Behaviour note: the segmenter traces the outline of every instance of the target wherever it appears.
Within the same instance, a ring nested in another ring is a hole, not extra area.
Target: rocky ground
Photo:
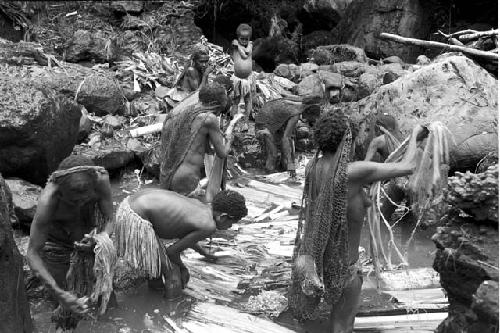
[[[155,186],[159,163],[155,153],[160,133],[133,136],[133,130],[161,122],[182,97],[172,87],[196,42],[208,44],[212,60],[218,64],[216,74],[232,74],[232,62],[224,51],[238,23],[244,18],[254,26],[256,68],[257,90],[254,103],[257,113],[265,102],[290,94],[299,96],[316,95],[348,113],[358,123],[359,133],[356,144],[356,158],[362,158],[373,135],[373,120],[376,113],[387,112],[399,122],[398,135],[403,139],[416,123],[442,122],[449,130],[452,171],[483,171],[498,161],[498,81],[485,64],[457,53],[434,54],[417,47],[407,47],[375,38],[380,31],[426,38],[437,23],[430,11],[444,7],[439,0],[427,4],[403,1],[255,1],[251,7],[237,1],[221,3],[219,16],[213,17],[209,1],[160,2],[114,1],[108,3],[72,2],[11,2],[0,5],[0,42],[0,139],[0,171],[13,194],[16,218],[14,224],[26,232],[35,213],[37,198],[48,176],[69,153],[83,153],[112,173],[115,201],[141,186]],[[321,324],[299,326],[285,315],[275,318],[283,308],[302,185],[290,183],[286,175],[278,173],[266,178],[259,176],[266,155],[250,121],[237,131],[229,166],[230,185],[245,195],[250,205],[249,218],[236,229],[213,238],[211,245],[224,257],[216,264],[203,262],[193,253],[185,253],[194,277],[183,301],[168,303],[141,290],[120,299],[135,305],[113,311],[110,320],[90,329],[96,332],[145,329],[179,331],[172,324],[192,333],[211,327],[225,318],[211,317],[207,314],[228,311],[244,323],[251,319],[244,312],[263,316],[261,324],[279,331],[322,330]],[[439,332],[486,331],[498,320],[498,304],[490,296],[498,291],[498,258],[491,249],[498,248],[498,215],[493,215],[498,202],[497,188],[481,194],[488,182],[476,173],[450,178],[452,198],[449,204],[462,213],[444,217],[433,239],[437,248],[434,266],[450,301],[449,316],[439,327]],[[356,326],[361,330],[375,326],[404,331],[410,327],[427,332],[437,327],[448,304],[429,269],[434,249],[428,247],[431,231],[419,231],[421,247],[413,256],[430,259],[413,267],[425,270],[390,274],[384,296],[377,296],[368,280],[360,314],[401,314],[410,311],[442,311],[425,322],[395,318],[373,322],[359,318]],[[311,153],[311,129],[308,123],[298,122],[295,143],[302,167]],[[46,328],[49,313],[41,304],[31,302],[36,326]],[[482,12],[484,3],[463,6],[461,11]],[[418,287],[410,293],[399,291],[413,279]],[[26,237],[20,230],[18,240],[22,253],[26,246]],[[463,23],[454,20],[454,30],[464,28]],[[246,332],[244,326],[231,328],[233,332]],[[491,207],[489,213],[478,213],[483,206]],[[269,317],[280,323],[272,327]],[[489,16],[480,19],[492,25]],[[210,319],[200,324],[200,315]],[[480,159],[485,166],[476,168]]]

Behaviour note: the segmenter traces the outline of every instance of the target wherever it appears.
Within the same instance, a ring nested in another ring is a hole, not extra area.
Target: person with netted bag
[[[423,139],[427,132],[421,125],[414,128],[406,154],[400,163],[379,163],[367,161],[352,161],[354,154],[353,142],[356,136],[356,129],[346,115],[339,109],[329,108],[318,119],[314,128],[314,142],[317,152],[306,168],[306,178],[303,196],[305,225],[300,221],[295,245],[292,272],[292,282],[289,293],[289,306],[295,317],[301,320],[313,319],[317,317],[319,303],[323,300],[332,306],[329,331],[333,333],[352,332],[361,290],[362,276],[358,261],[359,255],[358,251],[361,231],[365,215],[366,208],[370,203],[364,191],[364,185],[377,181],[408,175],[414,172],[416,165],[417,140]]]

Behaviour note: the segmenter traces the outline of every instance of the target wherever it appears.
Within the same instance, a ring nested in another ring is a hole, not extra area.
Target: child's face
[[[238,36],[238,40],[239,44],[246,47],[249,43],[251,36],[251,35],[250,31],[243,30]]]
[[[200,55],[194,59],[194,65],[196,69],[203,72],[208,67],[209,61],[209,56],[207,55],[201,54],[203,55]]]

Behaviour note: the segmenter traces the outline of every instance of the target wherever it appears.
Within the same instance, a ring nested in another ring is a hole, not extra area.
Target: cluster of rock
[[[499,316],[498,299],[499,295],[498,290],[499,268],[498,249],[498,163],[483,173],[473,174],[469,173],[463,174],[459,173],[449,179],[449,198],[450,210],[445,217],[446,225],[439,228],[437,233],[433,237],[437,250],[433,267],[440,275],[441,284],[447,294],[449,302],[449,316],[439,326],[436,332],[441,333],[464,332],[497,332]]]
[[[41,43],[49,52],[61,55],[65,61],[71,62],[94,61],[98,63],[113,62],[121,59],[123,55],[139,51],[153,51],[170,54],[177,52],[188,54],[192,48],[193,42],[199,39],[203,33],[194,23],[194,6],[189,2],[171,1],[161,2],[131,1],[109,1],[111,2],[90,4],[75,2],[66,2],[66,6],[62,8],[56,5],[48,4],[45,9],[51,14],[35,23],[32,28],[33,37]],[[56,20],[51,20],[48,16],[55,16]],[[74,15],[63,15],[69,12]]]

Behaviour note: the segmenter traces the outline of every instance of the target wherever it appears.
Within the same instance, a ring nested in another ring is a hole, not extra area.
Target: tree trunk
[[[11,198],[9,190],[2,176],[0,174],[0,296],[0,332],[10,332],[29,333],[33,331],[29,306],[25,292],[23,272],[23,261],[12,235],[11,218],[10,210],[12,206],[9,202]]]

